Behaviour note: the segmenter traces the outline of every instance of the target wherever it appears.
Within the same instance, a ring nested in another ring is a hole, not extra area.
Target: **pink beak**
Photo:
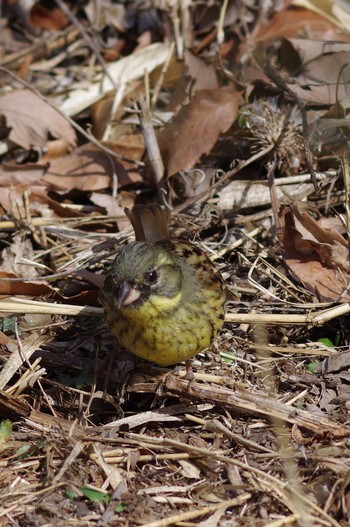
[[[140,292],[140,291],[130,285],[130,284],[126,282],[124,283],[123,283],[120,289],[118,303],[118,308],[124,307],[129,305],[133,303],[140,298],[141,293]]]

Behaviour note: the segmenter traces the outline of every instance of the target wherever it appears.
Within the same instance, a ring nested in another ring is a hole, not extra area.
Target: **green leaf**
[[[234,354],[229,352],[221,352],[220,355],[221,359],[226,363],[228,364],[232,364],[235,362],[236,358]]]
[[[126,511],[124,510],[127,510],[127,505],[123,503],[119,503],[114,507],[114,511],[118,513],[122,513]]]
[[[3,319],[1,324],[2,328],[2,331],[5,333],[15,333],[16,325],[16,317],[7,317]]]
[[[334,346],[334,344],[330,339],[326,338],[321,338],[317,341],[320,343],[321,343],[326,346],[329,347],[333,348]]]
[[[12,434],[12,425],[11,421],[7,420],[3,420],[5,421],[1,421],[0,426],[0,444],[5,442],[9,440]]]
[[[29,456],[31,452],[32,446],[27,444],[28,445],[24,445],[18,448],[16,452],[16,456],[20,458],[20,459],[24,459]]]
[[[88,498],[90,501],[97,502],[101,503],[107,506],[110,500],[110,496],[104,492],[89,488],[90,487],[81,487],[80,489],[84,496]]]
[[[73,490],[70,488],[66,488],[63,492],[64,496],[71,500],[73,500],[77,497]]]
[[[78,376],[72,377],[74,376],[65,375],[61,376],[60,379],[62,383],[68,386],[75,387],[79,389],[81,389],[85,386],[91,386],[93,379],[91,372],[89,371],[88,367],[83,367],[83,368]]]
[[[318,366],[318,362],[312,362],[308,364],[307,369],[310,373],[313,373],[317,366]]]

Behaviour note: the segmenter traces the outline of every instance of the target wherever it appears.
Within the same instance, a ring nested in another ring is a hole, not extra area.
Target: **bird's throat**
[[[166,317],[170,315],[179,305],[182,299],[182,295],[181,291],[172,297],[161,296],[157,295],[150,295],[145,302],[139,303],[135,306],[135,310],[131,305],[127,310],[127,315],[128,319],[141,320],[145,320],[157,317]]]

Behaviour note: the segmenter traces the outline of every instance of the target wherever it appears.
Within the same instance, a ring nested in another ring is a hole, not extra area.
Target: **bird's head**
[[[180,301],[183,276],[180,264],[174,255],[158,242],[135,242],[123,247],[112,266],[111,275],[118,298],[118,308],[123,311],[131,311],[140,308],[148,299],[153,307],[162,311],[166,311],[174,306],[174,302]]]

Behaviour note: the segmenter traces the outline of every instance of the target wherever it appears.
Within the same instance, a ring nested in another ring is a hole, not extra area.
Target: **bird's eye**
[[[158,278],[158,274],[156,270],[152,270],[145,273],[145,281],[149,284],[154,284],[157,282]]]

